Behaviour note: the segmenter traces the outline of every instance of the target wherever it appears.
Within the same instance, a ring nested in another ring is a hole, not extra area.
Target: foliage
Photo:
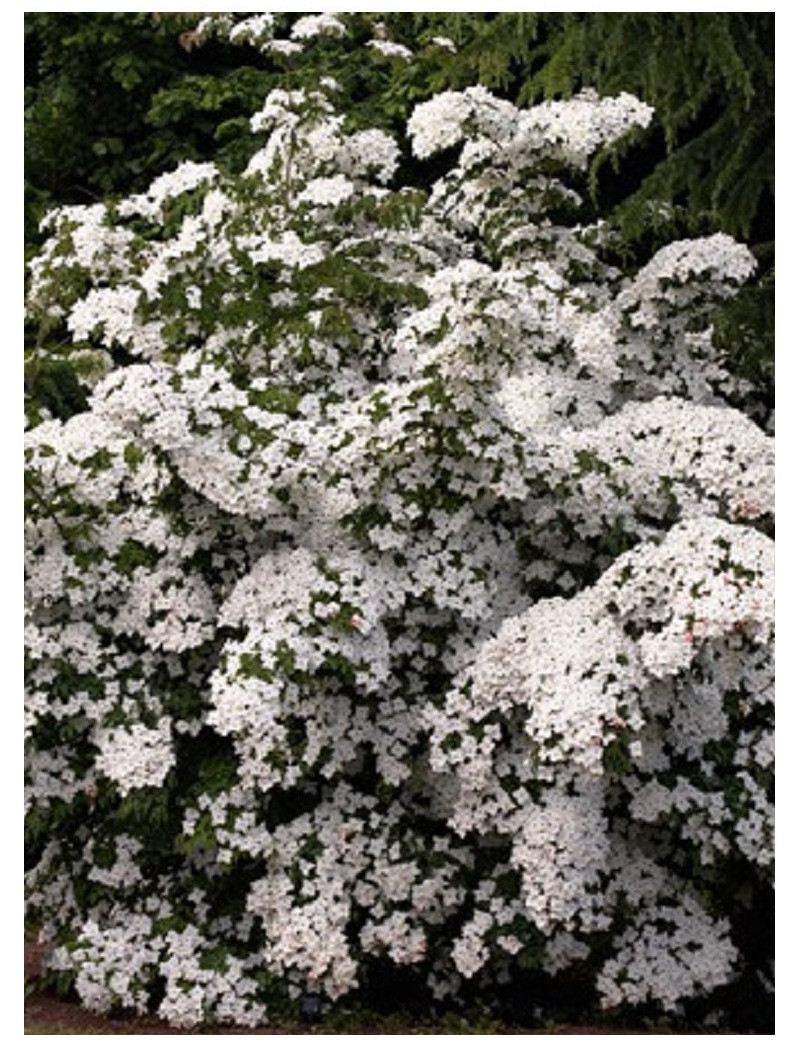
[[[149,15],[25,13],[25,58],[26,64],[25,131],[26,191],[34,203],[32,220],[50,198],[65,202],[91,202],[123,185],[127,190],[138,182],[146,183],[154,175],[153,156],[162,153],[162,161],[170,164],[185,157],[172,143],[144,133],[146,114],[153,92],[180,75],[186,65],[176,38],[183,19],[178,15],[155,20]]]

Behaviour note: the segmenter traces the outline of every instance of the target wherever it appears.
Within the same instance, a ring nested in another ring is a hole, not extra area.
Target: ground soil
[[[24,954],[25,972],[25,1009],[24,1020],[26,1032],[30,1029],[42,1033],[52,1029],[62,1033],[93,1033],[113,1035],[188,1035],[187,1031],[173,1028],[154,1017],[140,1018],[107,1017],[88,1012],[74,1001],[62,999],[43,990],[40,984],[40,968],[41,950],[34,941],[26,941]],[[283,1025],[273,1028],[216,1030],[209,1035],[293,1035],[307,1036],[332,1032],[323,1026],[313,1027],[299,1024],[295,1027]],[[609,1034],[604,1028],[577,1026],[561,1026],[556,1030],[503,1030],[502,1035],[646,1035],[640,1031],[624,1030]],[[353,1035],[384,1035],[389,1031],[377,1024],[374,1029],[361,1025],[362,1032]],[[668,1033],[668,1030],[647,1030],[647,1034]],[[430,1030],[426,1027],[415,1031],[427,1034]],[[195,1036],[202,1031],[191,1031]],[[410,1031],[406,1030],[400,1035],[405,1035]]]

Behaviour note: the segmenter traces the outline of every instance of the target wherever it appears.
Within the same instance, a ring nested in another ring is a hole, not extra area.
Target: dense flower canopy
[[[91,389],[90,409],[64,422],[36,414],[26,435],[29,818],[38,843],[28,896],[52,944],[51,969],[72,975],[87,1007],[155,1008],[175,1024],[263,1022],[281,996],[313,990],[335,1000],[366,982],[376,960],[410,968],[437,998],[456,997],[465,984],[490,987],[522,970],[545,979],[584,964],[603,1007],[655,1003],[671,1011],[734,980],[747,968],[733,932],[754,884],[770,884],[772,837],[773,440],[733,402],[747,397],[711,341],[710,313],[754,273],[751,253],[724,234],[669,244],[636,273],[605,261],[605,227],[582,223],[580,181],[595,150],[647,124],[651,111],[634,97],[581,96],[522,110],[478,87],[436,96],[412,113],[406,141],[346,125],[330,80],[315,91],[273,91],[250,124],[262,142],[240,176],[191,162],[123,201],[56,210],[46,219],[50,237],[31,269],[29,308],[66,328]],[[429,191],[391,187],[407,151],[444,167]],[[300,19],[285,46],[341,29],[333,15]],[[276,45],[267,15],[227,29]]]

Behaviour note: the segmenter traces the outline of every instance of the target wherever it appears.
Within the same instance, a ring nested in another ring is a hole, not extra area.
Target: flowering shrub
[[[582,96],[522,111],[478,87],[439,95],[416,108],[408,127],[411,152],[440,171],[429,192],[400,186],[405,144],[378,130],[352,131],[335,107],[335,82],[314,91],[273,91],[251,122],[262,143],[241,175],[187,162],[139,196],[50,213],[48,242],[31,268],[29,307],[39,320],[63,326],[91,407],[63,423],[33,410],[27,437],[28,820],[34,852],[27,897],[50,945],[49,963],[93,1010],[153,1008],[177,1025],[262,1022],[282,1001],[310,991],[336,1000],[391,963],[443,1000],[522,977],[542,988],[579,970],[604,1008],[654,1004],[671,1011],[752,971],[736,929],[772,876],[772,439],[729,402],[742,392],[711,343],[710,313],[753,274],[754,258],[725,234],[670,244],[634,274],[609,266],[603,225],[584,225],[579,185],[594,151],[647,124],[651,111],[633,97]],[[338,32],[335,17],[297,22],[294,36]]]

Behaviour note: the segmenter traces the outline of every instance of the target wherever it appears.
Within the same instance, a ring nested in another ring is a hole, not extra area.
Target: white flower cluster
[[[552,151],[567,164],[584,168],[590,156],[602,146],[619,138],[636,128],[647,128],[652,115],[652,109],[632,95],[626,93],[600,99],[593,90],[586,90],[570,101],[549,101],[537,106],[520,118],[520,129],[532,143]]]
[[[569,101],[548,101],[526,111],[519,111],[513,104],[497,99],[483,87],[472,87],[460,92],[445,92],[418,106],[408,124],[415,154],[424,159],[469,137],[471,149],[475,155],[485,152],[481,138],[506,147],[513,159],[524,150],[555,158],[566,164],[582,167],[600,147],[623,136],[636,127],[645,128],[653,115],[650,107],[629,94],[600,99],[594,91],[588,89]]]
[[[124,217],[131,216],[141,216],[153,220],[163,216],[165,207],[169,200],[194,190],[199,186],[213,181],[218,171],[213,163],[200,163],[185,161],[173,171],[160,176],[151,184],[147,192],[134,196],[122,201],[119,206],[119,215]]]
[[[631,1002],[654,1001],[668,1010],[676,1010],[688,993],[704,994],[734,979],[737,952],[724,926],[712,919],[695,900],[690,900],[674,908],[665,906],[653,911],[641,922],[620,937],[617,943],[618,953],[606,964],[597,982],[605,1006],[614,1006]]]
[[[68,328],[75,342],[88,341],[97,332],[102,342],[110,348],[120,346],[148,359],[157,357],[165,347],[158,323],[143,323],[136,317],[141,293],[131,286],[122,286],[114,288],[97,288],[92,290],[72,308],[67,321]]]
[[[643,835],[633,827],[628,834],[607,824],[621,785],[627,795],[631,822],[674,831],[698,849],[703,863],[717,863],[735,848],[757,868],[769,867],[774,840],[769,777],[773,751],[771,739],[759,744],[762,769],[719,769],[717,749],[730,743],[742,765],[753,761],[752,735],[744,719],[772,706],[772,664],[769,649],[774,633],[772,541],[754,531],[708,518],[677,524],[660,544],[645,544],[619,558],[596,584],[569,600],[547,599],[502,625],[497,637],[485,645],[460,688],[449,693],[443,709],[431,710],[435,769],[458,779],[451,823],[462,834],[472,827],[511,835],[528,915],[546,935],[561,927],[582,934],[609,928],[619,888],[609,865],[617,858],[634,863]],[[674,878],[665,875],[641,907],[641,924],[619,941],[621,953],[601,971],[599,985],[606,1005],[657,999],[670,1008],[692,992],[691,976],[700,990],[723,984],[732,976],[736,955],[724,923],[705,916],[692,896],[693,913],[705,940],[684,938],[682,915],[672,943],[645,921],[664,916]],[[723,700],[733,680],[742,692],[733,719]],[[515,719],[514,742],[503,741],[502,727]],[[689,943],[692,961],[674,949]],[[615,972],[627,980],[623,986],[610,984]],[[676,760],[685,768],[675,777]]]
[[[358,985],[358,952],[388,956],[397,964],[412,964],[424,961],[428,952],[427,933],[443,922],[464,897],[458,879],[463,857],[442,837],[428,844],[423,837],[406,832],[401,807],[382,808],[376,801],[340,785],[330,800],[311,813],[302,815],[265,838],[265,857],[270,869],[252,887],[247,906],[261,920],[265,938],[264,959],[292,978],[320,986],[334,998]],[[368,915],[354,945],[347,939],[347,923],[366,911]],[[419,865],[422,858],[431,860],[424,873]],[[320,835],[327,835],[335,840],[320,842]]]
[[[350,200],[354,194],[366,191],[378,198],[381,194],[364,183],[375,179],[380,185],[390,182],[399,163],[400,151],[396,141],[384,132],[373,128],[344,134],[342,117],[335,114],[325,94],[320,92],[274,90],[267,97],[261,110],[251,118],[253,132],[272,131],[266,145],[249,160],[248,172],[267,180],[277,177],[283,179],[281,202],[286,203],[286,193],[302,202],[334,205]],[[276,214],[272,213],[267,226],[271,228]]]
[[[339,36],[344,34],[348,31],[340,18],[330,13],[324,13],[317,15],[307,15],[300,18],[294,23],[291,29],[291,36],[295,39],[302,39],[309,38],[319,35],[326,35]]]
[[[403,45],[386,39],[377,38],[369,41],[368,46],[373,48],[385,57],[392,58],[399,58],[404,60],[408,60],[413,57],[413,52]]]
[[[320,14],[302,15],[291,24],[288,37],[276,37],[276,15],[272,13],[261,13],[242,17],[235,20],[231,14],[211,15],[201,20],[191,35],[194,43],[200,43],[209,38],[218,37],[230,44],[251,46],[269,55],[279,55],[285,59],[302,53],[308,44],[320,38],[336,38],[347,35],[350,31],[347,22],[348,16],[325,12]]]
[[[95,738],[99,749],[96,765],[99,773],[108,777],[116,783],[123,794],[139,787],[161,785],[174,763],[174,750],[168,720],[161,719],[157,728],[151,729],[141,724],[136,724],[128,731],[117,727],[103,731]]]
[[[438,36],[431,37],[431,45],[442,49],[452,53],[456,53],[457,49],[456,45],[452,39],[448,37]]]
[[[32,313],[43,312],[55,318],[62,318],[73,301],[63,290],[53,293],[50,289],[53,273],[57,272],[63,278],[70,270],[86,272],[107,286],[109,280],[128,270],[127,258],[134,236],[128,229],[112,226],[107,207],[100,203],[89,206],[72,206],[54,209],[42,221],[41,230],[51,234],[40,253],[29,264],[30,280],[26,305]]]
[[[419,104],[408,126],[419,159],[462,146],[429,192],[391,188],[402,148],[383,130],[350,131],[323,90],[274,90],[250,124],[262,142],[242,175],[190,163],[119,205],[59,210],[46,222],[52,236],[33,265],[29,304],[86,355],[115,359],[84,412],[27,431],[26,601],[28,810],[35,854],[27,891],[53,950],[50,968],[71,976],[88,1007],[157,1008],[176,1025],[263,1023],[272,1003],[309,991],[334,999],[369,982],[376,965],[399,967],[441,998],[523,977],[532,989],[579,965],[603,1006],[656,1002],[671,1011],[736,979],[749,891],[769,888],[773,854],[773,440],[724,398],[725,374],[708,325],[712,306],[748,279],[754,258],[725,235],[666,246],[637,274],[605,263],[601,229],[582,227],[575,182],[591,153],[649,120],[647,105],[590,94],[521,111],[478,86]],[[340,33],[347,16],[306,15],[278,42],[272,15],[207,20],[202,31],[265,47]]]

